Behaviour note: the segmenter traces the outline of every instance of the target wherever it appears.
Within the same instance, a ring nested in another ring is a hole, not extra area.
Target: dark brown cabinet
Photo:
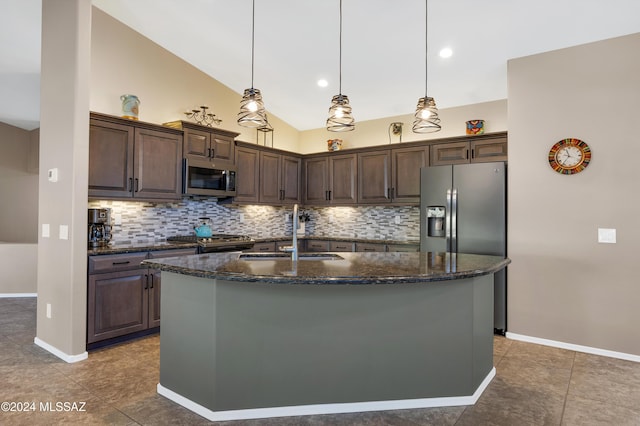
[[[181,164],[182,150],[182,137],[181,132],[159,126],[122,119],[115,117],[92,113],[90,122],[88,194],[90,198],[164,200],[181,198],[182,168]]]
[[[281,205],[301,203],[301,175],[302,163],[301,156],[291,155],[282,151],[266,148],[249,146],[245,143],[239,143],[236,149],[236,156],[237,178],[235,202],[244,203],[261,203],[273,205]]]
[[[195,249],[182,249],[107,255],[89,256],[88,268],[87,315],[87,345],[155,328],[160,325],[160,310],[161,276],[160,271],[140,266],[141,262],[149,257],[168,257],[195,254]]]
[[[386,244],[370,243],[363,243],[357,242],[356,245],[356,251],[359,252],[383,252],[387,251],[387,249]]]
[[[228,131],[221,129],[208,127],[185,121],[174,121],[163,124],[166,126],[182,130],[184,139],[183,156],[188,159],[211,162],[213,166],[222,168],[226,166],[233,165],[235,160],[235,139],[240,133]]]
[[[428,148],[424,146],[411,147],[358,153],[358,198],[360,203],[371,204],[400,203],[407,203],[418,204],[420,197],[420,168],[428,165]]]
[[[305,249],[306,252],[329,252],[330,250],[330,242],[325,240],[306,240]]]
[[[355,250],[355,243],[353,242],[337,241],[330,241],[329,244],[329,251],[332,252],[354,252]]]
[[[307,158],[304,161],[305,175],[305,190],[304,203],[312,205],[341,205],[354,204],[358,203],[357,188],[358,171],[357,166],[357,156],[354,152],[353,154],[331,154],[323,156]]]
[[[500,133],[498,134],[493,134],[469,137],[470,140],[456,142],[431,145],[430,150],[431,162],[431,166],[482,162],[507,161],[507,138],[506,133]]]

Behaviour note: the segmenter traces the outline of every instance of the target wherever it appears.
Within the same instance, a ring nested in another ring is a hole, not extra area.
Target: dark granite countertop
[[[175,243],[162,240],[162,241],[149,240],[149,241],[118,243],[110,243],[107,247],[91,248],[88,249],[88,255],[97,255],[116,254],[137,252],[146,251],[152,251],[176,249],[194,248],[198,246],[194,243]]]
[[[469,278],[493,273],[506,267],[510,260],[497,256],[476,255],[472,254],[423,253],[419,252],[335,253],[339,258],[335,260],[299,260],[293,263],[289,257],[278,254],[250,254],[254,257],[267,256],[269,260],[240,260],[240,252],[227,252],[178,257],[144,261],[143,265],[162,270],[191,276],[232,281],[259,282],[274,284],[394,284],[428,282]],[[321,259],[326,253],[305,254]]]
[[[107,247],[92,248],[88,249],[88,255],[99,255],[128,253],[144,251],[151,251],[186,248],[195,248],[197,245],[193,243],[180,243],[168,242],[164,240],[149,240],[123,243],[110,243]],[[319,236],[306,236],[304,237],[299,237],[298,240],[324,240],[354,242],[401,245],[419,245],[419,241],[402,241],[380,240],[373,240],[341,237]],[[259,238],[254,238],[256,243],[262,242],[281,241],[291,241],[291,236]]]

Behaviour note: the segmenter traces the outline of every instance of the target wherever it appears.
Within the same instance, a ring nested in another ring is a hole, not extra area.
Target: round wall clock
[[[591,151],[589,147],[584,141],[573,138],[566,138],[554,144],[549,151],[548,158],[549,163],[553,170],[559,173],[569,175],[579,173],[587,167],[591,159]]]

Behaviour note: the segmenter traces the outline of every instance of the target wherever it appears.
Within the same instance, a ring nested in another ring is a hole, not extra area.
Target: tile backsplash
[[[89,208],[110,208],[113,226],[113,241],[118,243],[141,242],[152,240],[160,241],[170,236],[194,234],[193,227],[197,225],[200,217],[212,218],[214,233],[244,234],[256,238],[291,237],[291,216],[294,207],[277,207],[257,205],[246,205],[240,206],[220,204],[215,200],[207,198],[189,197],[176,202],[162,203],[99,200],[89,202]],[[310,218],[305,227],[305,236],[405,241],[419,241],[419,208],[411,206],[394,207],[388,206],[359,206],[357,207],[308,207],[300,208],[300,213],[307,212]]]

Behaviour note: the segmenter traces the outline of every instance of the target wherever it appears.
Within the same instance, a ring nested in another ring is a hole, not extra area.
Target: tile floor
[[[254,425],[475,425],[640,425],[640,363],[613,359],[531,344],[495,337],[494,360],[498,373],[475,406],[468,406],[285,418],[214,423],[221,426]],[[79,424],[102,425],[195,425],[214,424],[156,394],[159,366],[159,336],[153,336],[90,353],[88,360],[72,364],[67,364],[34,344],[36,300],[27,298],[0,299],[0,401],[24,402],[35,401],[36,412],[0,412],[0,425],[40,425]],[[85,412],[62,412],[40,411],[39,404],[49,402],[86,402]]]

